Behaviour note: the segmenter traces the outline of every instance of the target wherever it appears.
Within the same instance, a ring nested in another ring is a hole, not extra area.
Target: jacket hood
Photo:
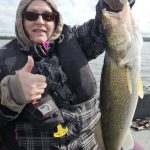
[[[24,30],[23,26],[23,22],[22,13],[32,1],[35,1],[33,0],[21,0],[16,13],[16,18],[15,27],[16,37],[19,43],[23,48],[27,48],[32,45],[32,42],[31,41],[27,36]],[[43,0],[43,1],[47,2],[54,11],[58,14],[57,22],[56,26],[57,25],[55,30],[53,34],[49,40],[47,41],[53,41],[59,38],[61,34],[63,27],[63,22],[62,17],[60,13],[57,9],[56,5],[53,0]]]

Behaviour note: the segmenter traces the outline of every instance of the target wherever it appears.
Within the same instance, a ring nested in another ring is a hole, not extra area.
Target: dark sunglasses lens
[[[38,14],[34,12],[25,12],[24,15],[25,19],[26,19],[30,21],[34,21],[38,19],[39,14]]]
[[[55,14],[53,13],[43,13],[42,16],[45,21],[54,21],[55,19]]]
[[[36,21],[38,19],[39,15],[42,15],[42,18],[46,21],[54,21],[55,19],[56,14],[55,13],[47,12],[40,14],[39,14],[35,12],[33,12],[25,11],[23,14],[24,18],[30,21]]]

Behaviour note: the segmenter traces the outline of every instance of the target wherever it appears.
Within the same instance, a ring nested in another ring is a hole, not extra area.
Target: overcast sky
[[[58,4],[58,7],[61,12],[62,13],[64,18],[64,22],[71,25],[72,26],[76,24],[81,24],[89,19],[94,17],[95,13],[95,6],[98,1],[99,0],[56,0]],[[14,30],[15,16],[16,10],[20,0],[1,0],[0,3],[0,34],[4,33],[5,34],[14,34]],[[139,26],[142,33],[150,35],[150,2],[147,0],[136,0],[136,2],[133,8],[133,14]]]

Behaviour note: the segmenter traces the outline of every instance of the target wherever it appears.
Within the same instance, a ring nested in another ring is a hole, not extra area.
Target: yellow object
[[[138,94],[141,99],[143,99],[144,95],[143,86],[142,81],[140,76],[139,75],[138,84]]]
[[[132,85],[131,80],[130,71],[128,67],[127,69],[127,81],[130,94],[132,94]]]
[[[57,132],[52,135],[57,138],[60,137],[64,136],[68,131],[68,128],[63,128],[61,124],[58,124],[57,127]]]
[[[143,86],[142,81],[140,75],[139,75],[137,83],[138,91],[138,95],[142,100],[144,96]],[[133,90],[132,92],[132,88],[131,77],[129,68],[127,68],[127,78],[128,86],[130,94],[132,94]]]

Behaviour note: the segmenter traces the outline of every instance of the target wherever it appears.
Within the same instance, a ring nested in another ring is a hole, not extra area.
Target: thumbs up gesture
[[[17,71],[17,72],[19,79],[22,90],[26,100],[29,102],[35,100],[37,100],[41,98],[43,93],[44,93],[44,89],[45,89],[47,85],[46,82],[46,77],[42,75],[36,74],[32,74],[31,71],[34,65],[34,61],[32,57],[30,56],[28,56],[28,60],[24,67],[21,70]]]

